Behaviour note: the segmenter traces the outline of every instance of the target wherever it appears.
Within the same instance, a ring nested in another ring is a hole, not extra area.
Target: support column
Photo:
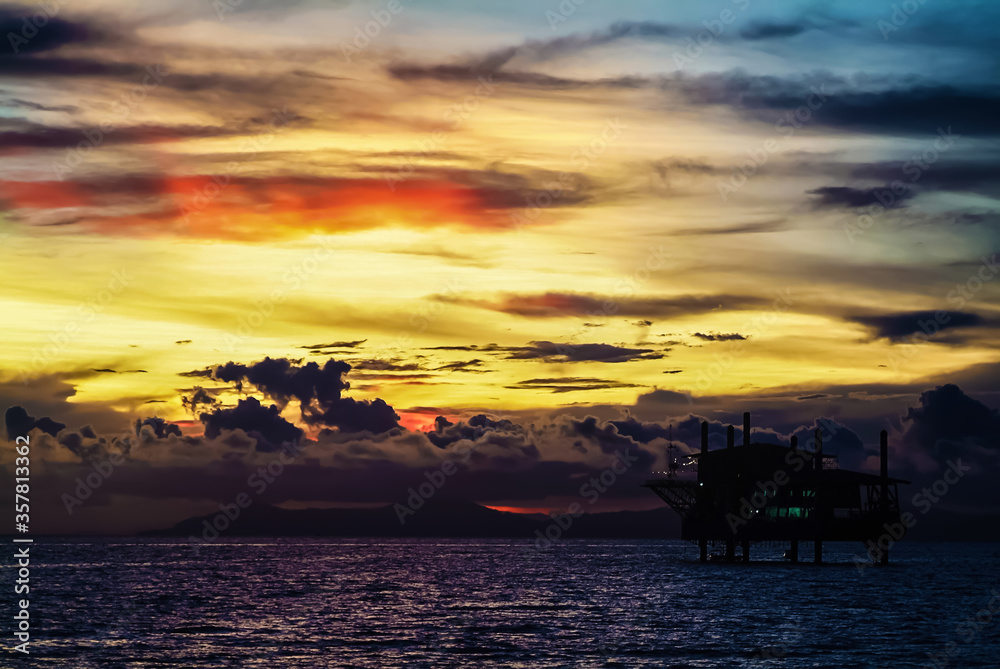
[[[797,564],[799,560],[799,548],[797,540],[792,540],[790,548],[790,563]]]
[[[822,541],[819,540],[815,541],[814,554],[814,560],[816,564],[821,564],[823,560],[822,557]]]
[[[814,435],[815,443],[815,454],[814,469],[818,471],[822,470],[823,448],[823,436],[821,428],[816,428]]]
[[[726,562],[735,562],[735,540],[727,540],[726,545]]]
[[[890,504],[888,490],[888,448],[887,439],[888,435],[886,430],[882,430],[880,434],[880,491],[881,511],[882,517],[888,521],[893,517],[893,509]],[[889,562],[889,549],[880,550],[880,556],[879,563],[886,566]]]
[[[699,560],[702,562],[707,562],[708,558],[708,549],[707,540],[701,539],[703,540],[699,540]]]
[[[743,562],[750,562],[750,540],[742,540],[742,558]]]

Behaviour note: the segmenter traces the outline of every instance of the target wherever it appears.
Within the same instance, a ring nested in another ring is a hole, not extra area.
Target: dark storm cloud
[[[570,343],[559,343],[547,341],[530,341],[528,346],[511,348],[507,358],[520,360],[529,359],[541,359],[552,362],[577,362],[590,361],[612,363],[626,362],[639,359],[644,360],[662,358],[663,354],[650,349],[627,348],[609,344],[595,343],[574,344]]]
[[[148,427],[152,431],[152,435],[157,439],[163,439],[172,434],[178,437],[183,436],[180,427],[161,418],[155,416],[144,419],[137,419],[134,426],[135,435],[140,436],[144,427]]]
[[[966,456],[984,465],[995,466],[1000,455],[1000,413],[967,395],[955,384],[946,384],[920,394],[920,406],[909,408],[902,422],[902,440],[904,445],[917,448],[941,464],[954,457]]]
[[[597,186],[592,178],[580,172],[537,169],[523,171],[488,169],[427,168],[418,171],[428,178],[444,180],[480,190],[483,194],[485,205],[491,208],[525,208],[545,194],[550,202],[547,207],[563,207],[583,204],[591,201],[597,194]],[[560,184],[560,196],[552,198],[552,184]]]
[[[683,158],[666,158],[658,160],[641,162],[635,168],[636,175],[640,178],[652,172],[656,175],[655,187],[660,195],[673,196],[677,190],[674,185],[674,181],[681,181],[688,182],[694,179],[729,173],[730,169],[724,166],[709,164],[701,161]]]
[[[130,80],[140,79],[148,73],[145,65],[125,63],[104,62],[80,58],[71,59],[52,57],[37,58],[23,57],[0,58],[0,76],[24,78],[65,77],[100,77]]]
[[[199,406],[212,407],[218,404],[218,401],[213,393],[199,386],[195,386],[191,391],[191,395],[182,396],[181,400],[183,406],[192,412],[192,414],[196,414]]]
[[[6,119],[0,122],[0,152],[30,148],[42,149],[51,148],[62,149],[79,144],[85,140],[84,131],[94,132],[95,128],[87,126],[76,127],[48,126],[19,119]],[[191,139],[232,136],[241,134],[246,131],[218,126],[190,126],[135,125],[118,127],[104,135],[100,141],[104,144],[144,144]],[[115,187],[128,191],[153,178],[134,177],[124,179],[120,184],[116,182]],[[91,186],[100,187],[103,182],[92,180],[85,180],[77,182],[85,189]]]
[[[505,387],[509,389],[548,390],[556,394],[570,392],[641,387],[635,384],[626,383],[607,379],[580,377],[560,377],[558,378],[541,378],[525,380]]]
[[[779,219],[753,222],[717,227],[705,227],[685,228],[674,231],[672,236],[696,236],[719,235],[725,236],[739,234],[755,234],[781,231],[790,227],[787,221]]]
[[[902,135],[926,136],[933,140],[941,136],[947,138],[951,128],[955,137],[966,135],[1000,135],[1000,96],[992,89],[923,82],[885,80],[880,87],[874,89],[870,83],[863,87],[856,81],[821,73],[803,77],[787,78],[754,75],[738,70],[725,73],[667,79],[661,82],[662,88],[680,91],[694,102],[725,105],[745,111],[758,120],[775,123],[784,115],[804,105],[812,104],[808,124],[855,131]]]
[[[508,419],[495,419],[483,414],[470,417],[467,421],[451,422],[441,415],[436,418],[434,431],[426,433],[427,438],[434,446],[443,449],[459,441],[477,442],[517,448],[532,457],[537,457],[537,449],[531,444],[527,428]]]
[[[627,317],[660,318],[680,317],[707,313],[715,310],[726,311],[759,309],[772,305],[773,300],[754,296],[721,294],[711,295],[686,295],[664,298],[622,298],[617,296],[574,293],[548,292],[539,294],[505,294],[499,299],[492,301],[441,296],[439,300],[467,304],[505,313],[531,318],[544,318],[574,316],[585,317],[599,315],[614,315]]]
[[[749,23],[741,29],[739,34],[742,39],[749,41],[778,40],[796,36],[811,30],[822,30],[831,31],[839,29],[856,27],[858,24],[855,20],[818,16],[812,17],[803,17],[793,21],[782,22],[774,21],[754,21]]]
[[[246,382],[283,406],[293,399],[300,401],[302,419],[307,423],[337,427],[343,432],[356,432],[367,431],[379,433],[398,428],[398,417],[390,406],[379,398],[371,402],[355,400],[341,396],[351,386],[342,377],[352,369],[350,364],[330,359],[321,368],[315,361],[298,366],[288,359],[266,359],[250,365],[229,362],[214,369],[214,378],[234,384],[240,390]]]
[[[87,23],[70,21],[58,16],[53,16],[46,12],[40,12],[46,19],[43,25],[39,27],[33,17],[39,13],[35,7],[19,7],[4,5],[0,7],[0,34],[3,38],[0,42],[0,61],[8,59],[52,51],[64,46],[84,44],[97,44],[107,41],[109,37],[108,33],[103,29]]]
[[[809,30],[812,26],[805,22],[799,23],[783,23],[761,22],[754,22],[741,29],[739,34],[744,39],[752,41],[779,38],[783,38],[795,36]]]
[[[95,368],[90,371],[96,373],[108,373],[119,374],[142,373],[148,373],[148,371],[139,369],[131,370],[126,370],[120,371],[112,369],[106,368]]]
[[[701,452],[701,423],[707,420],[709,427],[709,450],[727,447],[728,422],[688,413],[683,418],[671,421],[669,425],[654,422],[649,423],[630,418],[623,421],[617,421],[620,433],[629,435],[634,439],[645,443],[657,438],[667,439],[672,431],[673,443],[682,445],[680,451],[688,453]],[[667,405],[674,404],[686,407],[690,406],[687,395],[664,390],[657,390],[640,397],[638,404],[661,403]],[[742,429],[735,426],[734,435],[737,443],[742,443]]]
[[[664,355],[651,349],[628,348],[615,345],[599,343],[561,343],[546,341],[533,341],[524,346],[501,346],[494,343],[483,345],[449,346],[431,347],[424,350],[474,351],[481,353],[494,353],[508,359],[526,360],[533,359],[541,359],[547,362],[578,362],[587,361],[610,362],[624,362],[635,359],[660,359]]]
[[[9,107],[18,107],[28,109],[33,111],[62,112],[71,114],[77,112],[79,108],[71,105],[54,105],[50,106],[30,101],[15,98],[1,101],[0,104]]]
[[[786,77],[752,75],[742,70],[691,76],[682,75],[643,77],[628,76],[596,79],[572,79],[518,68],[629,37],[673,38],[690,34],[668,25],[639,23],[619,23],[606,30],[547,40],[532,41],[451,63],[431,65],[401,62],[389,65],[389,73],[400,80],[475,81],[486,76],[497,82],[554,90],[567,90],[589,88],[657,89],[679,92],[696,104],[726,105],[743,111],[756,120],[774,123],[783,115],[811,102],[810,125],[873,133],[934,136],[940,129],[954,128],[956,135],[1000,135],[1000,98],[994,88],[885,77],[880,80],[850,79],[820,72],[808,76]],[[812,28],[824,29],[854,25],[850,20],[829,19],[821,21],[804,20],[788,23],[757,23],[745,27],[745,40],[783,39]]]
[[[529,40],[518,46],[506,47],[446,64],[428,65],[396,61],[388,69],[389,73],[402,80],[431,79],[442,81],[465,81],[491,76],[494,81],[554,89],[568,89],[592,86],[636,87],[644,85],[647,80],[635,77],[625,77],[594,80],[579,80],[553,76],[518,68],[580,53],[626,40],[636,40],[675,43],[704,31],[704,25],[689,26],[649,21],[619,21],[603,29],[585,33],[579,33],[543,40]],[[792,23],[759,22],[748,25],[739,34],[745,41],[757,41],[786,38],[811,29],[824,29],[855,25],[854,21],[833,19],[815,20],[802,19]],[[729,35],[720,35],[720,41],[734,41]]]
[[[860,189],[849,187],[823,187],[807,191],[807,194],[818,196],[812,203],[819,208],[858,208],[887,201],[891,196],[893,206],[899,207],[901,201],[911,198],[915,195],[912,189],[905,189],[899,194],[887,187]]]
[[[381,359],[371,359],[367,360],[354,361],[351,363],[352,369],[357,370],[389,372],[408,372],[421,371],[426,369],[421,363],[406,363],[398,359],[385,360]]]
[[[388,68],[389,73],[397,79],[404,81],[417,81],[427,79],[449,82],[463,82],[485,78],[489,81],[501,84],[512,84],[549,89],[570,89],[584,87],[586,83],[570,79],[529,72],[497,72],[477,64],[442,65],[426,66],[411,64],[396,64]]]
[[[476,372],[482,372],[488,370],[475,369],[482,367],[487,363],[479,358],[466,361],[456,361],[444,364],[433,369],[436,371],[453,371]]]
[[[988,321],[978,314],[972,313],[948,311],[916,311],[892,314],[849,316],[848,320],[864,325],[872,330],[874,337],[899,340],[919,332],[931,336],[938,331],[957,328],[979,327],[989,325]]]
[[[669,439],[671,431],[669,427],[656,423],[645,423],[630,417],[624,420],[614,421],[609,421],[609,425],[613,425],[619,434],[632,438],[634,441],[645,444],[655,439]]]
[[[4,38],[0,47],[0,76],[27,78],[62,77],[100,77],[135,82],[150,74],[149,64],[123,61],[103,61],[85,57],[66,58],[50,54],[64,47],[112,46],[119,47],[140,44],[135,36],[127,35],[109,27],[117,19],[109,17],[84,21],[72,21],[42,12],[47,18],[46,23],[38,28],[31,19],[39,14],[34,8],[0,7],[0,33]],[[260,95],[273,93],[279,88],[286,88],[292,83],[284,81],[285,77],[243,76],[218,73],[196,74],[171,73],[165,77],[156,75],[157,83],[184,93],[211,92],[216,95],[221,91],[243,94]]]
[[[661,405],[665,406],[676,405],[683,407],[689,407],[693,402],[694,398],[691,394],[662,389],[656,389],[647,393],[640,394],[636,400],[637,405],[656,406]]]
[[[656,439],[669,440],[672,434],[674,445],[680,445],[682,453],[693,453],[701,451],[701,423],[707,420],[709,427],[709,450],[725,448],[728,442],[728,428],[731,423],[689,414],[683,418],[667,424],[662,422],[644,422],[631,417],[626,419],[609,421],[604,429],[613,426],[618,435],[627,437],[639,443],[647,444]],[[752,436],[752,441],[771,443],[788,446],[792,435],[797,436],[801,448],[813,449],[815,445],[815,434],[817,427],[823,431],[823,443],[824,453],[837,455],[841,466],[848,468],[862,468],[867,458],[873,454],[877,455],[877,451],[866,449],[858,435],[847,427],[829,418],[817,418],[808,425],[796,427],[785,434],[771,430],[763,432],[758,428]],[[734,441],[738,445],[743,443],[743,430],[734,423]],[[591,423],[587,429],[597,429]]]
[[[525,70],[503,69],[513,62],[535,63],[553,59],[609,44],[625,38],[670,38],[683,36],[683,29],[677,26],[652,22],[618,22],[605,29],[585,34],[574,34],[546,40],[529,40],[522,45],[502,48],[485,54],[464,59],[451,64],[426,65],[411,63],[397,62],[389,66],[388,70],[391,75],[402,80],[431,79],[441,81],[465,81],[483,78],[489,81],[552,89],[568,89],[592,86],[593,82],[563,78]],[[605,84],[614,85],[615,80],[607,80]]]
[[[695,332],[693,336],[706,341],[718,342],[742,340],[746,340],[748,337],[738,333],[711,333],[707,334],[699,332]]]
[[[240,399],[234,408],[219,409],[211,413],[202,413],[200,419],[205,426],[205,435],[209,440],[219,437],[223,430],[233,431],[241,430],[257,441],[257,450],[271,452],[279,450],[284,444],[296,444],[303,434],[302,430],[281,417],[278,407],[272,405],[266,408],[255,398]]]
[[[931,163],[931,159],[941,154],[929,147],[925,150],[915,152],[909,160],[901,162],[883,162],[857,165],[853,167],[851,174],[853,178],[890,182],[898,180],[904,183],[918,183],[921,189],[976,193],[990,197],[1000,196],[1000,176],[996,167],[996,160],[937,160]]]
[[[204,416],[207,437],[156,439],[150,427],[141,453],[151,460],[118,468],[94,496],[103,502],[113,495],[129,495],[147,499],[231,499],[260,461],[241,461],[248,446],[244,431],[259,442],[258,451],[271,451],[295,438],[303,445],[304,461],[287,466],[281,479],[267,489],[268,503],[297,500],[369,501],[383,503],[397,499],[409,488],[426,481],[427,459],[455,461],[457,473],[449,479],[448,494],[480,501],[513,500],[535,501],[555,496],[578,496],[581,484],[610,466],[622,452],[630,464],[605,495],[608,502],[647,498],[640,485],[667,455],[665,440],[672,435],[681,455],[699,450],[702,417],[682,411],[679,418],[649,421],[631,417],[604,419],[585,414],[552,416],[543,420],[508,419],[480,414],[458,422],[439,415],[430,433],[400,431],[359,437],[322,433],[317,441],[303,439],[295,427],[280,418],[278,407],[264,408],[255,400],[246,400],[239,407]],[[912,453],[926,453],[942,463],[956,456],[982,470],[997,457],[998,414],[954,387],[944,387],[925,393],[919,405],[904,416],[901,444]],[[753,440],[787,445],[792,435],[798,436],[800,447],[808,449],[816,427],[824,428],[824,452],[837,455],[842,468],[869,469],[877,452],[877,437],[865,445],[851,426],[828,418],[800,420],[790,416],[795,398],[789,395],[787,404],[760,411],[769,424],[785,424],[779,431],[757,428]],[[972,473],[961,483],[961,492],[949,493],[949,499],[996,500],[992,482]],[[74,434],[62,433],[64,445],[85,460],[100,450],[93,430],[85,428]],[[710,449],[725,448],[727,425],[723,420],[708,420]],[[80,472],[65,469],[65,479],[46,480],[46,487],[61,489]],[[860,420],[873,435],[887,417],[881,414]],[[902,457],[892,465],[892,474],[911,479]],[[207,458],[203,464],[190,465],[192,453]],[[242,407],[254,417],[232,417]],[[665,404],[657,404],[653,412],[663,416]],[[739,414],[722,414],[726,418],[738,422]],[[161,459],[174,451],[181,459]],[[735,429],[737,444],[742,442],[742,431]],[[931,483],[923,478],[914,483],[917,487]],[[254,435],[253,423],[265,424]],[[212,465],[225,460],[229,469]]]
[[[484,64],[500,66],[517,56],[530,61],[543,61],[577,53],[627,39],[639,39],[655,41],[671,40],[688,36],[690,31],[683,26],[653,21],[619,21],[603,29],[587,33],[576,33],[546,40],[529,40],[521,46],[495,52],[492,58],[488,57],[483,60]]]
[[[876,448],[866,448],[863,441],[857,433],[845,426],[830,418],[821,417],[816,419],[810,425],[801,427],[792,432],[797,437],[799,448],[814,450],[816,446],[816,431],[820,429],[822,441],[822,449],[825,454],[837,455],[838,467],[854,470],[862,470],[869,456],[878,456],[879,452]],[[783,435],[777,440],[784,445],[790,445],[790,439],[785,439]],[[773,439],[773,435],[767,435]]]
[[[13,441],[18,437],[26,437],[31,430],[37,429],[49,435],[55,436],[67,426],[47,417],[36,419],[28,414],[27,410],[20,406],[12,406],[5,411],[5,425],[9,441]]]
[[[186,372],[180,372],[177,374],[178,376],[195,378],[212,378],[213,373],[213,369],[205,369],[201,370],[194,370]]]
[[[92,441],[89,444],[81,432],[65,431],[58,438],[58,443],[74,454],[85,460],[94,459],[100,452],[100,446]]]
[[[358,348],[367,342],[367,338],[362,340],[331,342],[333,343],[301,346],[297,348],[312,350],[342,348]]]
[[[541,198],[552,208],[575,206],[593,201],[601,194],[598,184],[590,177],[580,172],[534,169],[521,172],[512,170],[451,168],[421,165],[409,165],[407,180],[438,180],[461,185],[475,190],[486,209],[522,209],[532,206]],[[358,172],[398,175],[399,164],[357,165]],[[557,184],[561,194],[553,199],[552,192]]]
[[[588,416],[582,420],[572,421],[562,427],[567,436],[573,437],[578,436],[588,440],[597,445],[603,453],[610,455],[619,452],[623,452],[636,459],[635,468],[640,472],[647,473],[656,459],[655,455],[641,447],[631,436],[621,433],[616,425],[610,422],[601,425],[596,417]],[[626,429],[636,433],[634,426],[626,424]]]

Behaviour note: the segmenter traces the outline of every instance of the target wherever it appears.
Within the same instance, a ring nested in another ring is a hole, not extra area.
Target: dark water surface
[[[994,614],[985,610],[1000,589],[1000,544],[910,544],[897,547],[890,567],[858,570],[851,562],[861,545],[826,544],[824,558],[841,564],[791,566],[780,561],[780,549],[758,550],[756,557],[773,561],[734,565],[698,564],[694,547],[675,541],[565,541],[540,554],[517,540],[233,540],[197,549],[177,540],[46,540],[33,546],[31,580],[32,654],[28,663],[6,651],[0,666],[75,667],[479,667],[1000,667],[1000,598],[993,599]],[[14,571],[6,559],[1,573],[6,593],[12,592]],[[10,593],[2,599],[5,620],[10,621]],[[9,647],[11,625],[3,624],[4,646]]]

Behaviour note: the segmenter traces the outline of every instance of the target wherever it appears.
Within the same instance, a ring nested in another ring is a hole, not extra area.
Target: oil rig
[[[741,549],[740,559],[749,563],[751,543],[789,544],[785,557],[795,564],[799,561],[799,542],[813,542],[815,563],[823,562],[823,541],[859,541],[869,546],[869,554],[881,564],[888,564],[889,550],[878,545],[889,527],[901,527],[898,486],[910,482],[888,477],[887,431],[880,434],[881,475],[840,469],[836,456],[823,453],[823,428],[818,428],[802,449],[793,435],[790,447],[772,443],[751,443],[750,412],[744,413],[742,447],[735,446],[735,426],[728,425],[726,449],[709,450],[708,421],[701,422],[701,451],[687,456],[696,462],[697,479],[671,461],[666,478],[652,479],[644,483],[682,518],[682,539],[698,543],[701,562],[709,561],[708,544],[724,548],[724,552],[713,552],[712,558],[734,563],[738,544]]]

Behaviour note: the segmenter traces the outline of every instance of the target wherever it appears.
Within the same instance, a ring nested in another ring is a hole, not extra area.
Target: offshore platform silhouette
[[[823,453],[822,428],[818,428],[804,450],[793,435],[790,447],[771,443],[751,443],[750,412],[744,413],[743,445],[736,448],[734,426],[728,426],[727,448],[708,451],[708,421],[701,423],[701,451],[689,456],[697,462],[697,478],[678,473],[679,466],[672,461],[666,478],[648,480],[645,484],[682,517],[682,539],[699,543],[700,561],[709,561],[708,543],[725,545],[725,553],[711,556],[730,562],[736,561],[736,546],[740,544],[742,561],[749,561],[751,543],[788,543],[786,557],[794,563],[799,561],[799,542],[813,542],[815,563],[821,563],[823,541],[859,541],[867,544],[869,554],[883,565],[889,562],[889,542],[881,540],[888,534],[896,541],[905,530],[899,508],[898,485],[910,482],[888,477],[887,431],[880,434],[881,475],[839,469],[836,457]]]

